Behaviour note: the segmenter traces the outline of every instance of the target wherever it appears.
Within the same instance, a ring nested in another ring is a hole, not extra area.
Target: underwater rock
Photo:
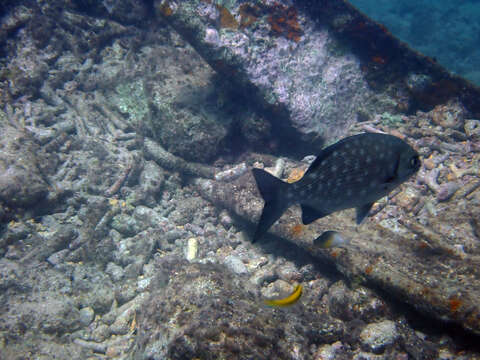
[[[92,4],[88,3],[89,12],[96,12],[98,16],[104,14],[105,9],[108,15],[117,21],[129,24],[134,24],[141,27],[144,23],[146,18],[148,18],[150,9],[146,3],[133,0],[125,0],[121,1],[109,0],[102,0],[104,1],[99,1]]]
[[[212,160],[222,152],[232,131],[231,126],[234,118],[223,105],[229,97],[218,88],[213,80],[214,72],[191,47],[185,45],[179,50],[159,44],[154,47],[146,49],[147,56],[155,66],[157,71],[147,70],[153,74],[138,85],[139,99],[151,107],[145,109],[149,117],[149,121],[145,122],[151,129],[150,136],[156,141],[160,142],[167,151],[188,161],[205,162]],[[128,102],[129,95],[127,90],[123,101]],[[159,82],[159,74],[162,74]]]
[[[142,268],[149,258],[160,235],[155,233],[153,229],[148,229],[143,231],[132,237],[123,239],[116,243],[116,248],[113,253],[114,258],[116,263],[124,267],[124,276],[133,278],[137,276],[142,272]]]
[[[327,28],[318,26],[295,6],[288,7],[278,3],[257,5],[246,5],[239,1],[234,1],[217,11],[216,5],[185,1],[173,3],[157,0],[155,4],[157,12],[183,36],[214,69],[239,86],[238,90],[273,113],[272,129],[280,133],[284,127],[290,129],[290,136],[295,136],[297,142],[302,140],[314,144],[320,144],[319,140],[330,141],[343,134],[348,127],[356,121],[359,108],[369,114],[377,96],[370,89],[362,71],[359,59],[349,54]],[[249,20],[242,27],[227,26],[221,21],[223,14],[227,13],[236,18],[245,18],[247,6],[257,10],[250,11]],[[385,99],[374,104],[381,107],[386,111],[395,109],[387,101],[388,96],[384,94]],[[216,20],[218,39],[213,35],[212,18]],[[244,131],[247,135],[252,126],[245,123]],[[259,135],[253,134],[251,140]]]
[[[48,162],[48,158],[40,149],[37,144],[31,141],[26,134],[10,126],[2,126],[0,130],[2,133],[0,144],[2,150],[0,156],[1,160],[0,165],[0,202],[10,207],[23,207],[32,206],[45,199],[49,191],[43,175],[38,166],[39,162]],[[17,156],[20,152],[23,156]]]
[[[95,315],[94,310],[90,307],[85,307],[79,310],[79,319],[82,325],[84,326],[88,326],[93,320]]]
[[[327,344],[320,347],[316,352],[314,356],[315,359],[328,360],[334,360],[339,358],[343,355],[343,350],[344,346],[343,346],[342,342],[338,341],[332,344]]]
[[[233,255],[230,255],[225,258],[224,263],[230,270],[236,274],[240,275],[248,273],[248,270],[244,263],[241,260],[241,259]]]
[[[387,320],[377,323],[368,324],[362,331],[360,335],[361,340],[363,345],[367,351],[371,351],[375,353],[380,353],[384,351],[387,346],[394,344],[398,337],[399,336],[394,322],[392,321]]]
[[[139,205],[134,208],[133,216],[137,222],[139,229],[144,230],[148,229],[150,227],[156,228],[156,227],[164,225],[167,223],[167,219],[163,217],[155,210],[148,207]]]
[[[111,333],[116,334],[126,334],[130,329],[131,323],[133,319],[136,315],[135,314],[144,304],[148,296],[145,294],[140,294],[133,299],[126,303],[117,309],[117,316],[115,321],[110,327]]]
[[[175,210],[170,214],[169,219],[170,220],[178,225],[183,226],[193,221],[196,213],[197,209],[202,208],[205,204],[205,200],[198,196],[193,196],[191,197],[186,197],[183,201],[179,202]]]
[[[133,217],[129,215],[121,213],[113,217],[111,225],[113,229],[126,236],[133,236],[140,232],[141,230],[139,222]]]
[[[215,174],[215,180],[220,181],[230,181],[235,179],[247,172],[247,167],[245,163],[242,163],[234,167],[224,170]]]
[[[187,245],[185,249],[185,258],[189,261],[191,261],[195,259],[197,255],[198,249],[198,243],[197,239],[192,237],[187,240]]]
[[[123,268],[112,262],[110,262],[109,264],[108,262],[105,272],[109,275],[110,275],[114,283],[117,283],[123,278],[124,274]]]
[[[159,194],[164,182],[164,170],[160,167],[153,161],[147,161],[144,166],[142,171],[140,175],[139,182],[141,188],[139,197],[148,204],[155,204],[154,198]]]
[[[54,261],[63,261],[69,252],[68,248],[71,242],[77,239],[78,233],[74,227],[70,225],[64,225],[56,224],[57,231],[53,232],[46,232],[41,237],[38,235],[32,235],[37,238],[37,244],[35,254],[29,254],[24,257],[23,261],[35,259],[42,261],[48,258],[49,259]],[[37,225],[37,229],[43,230],[43,225]],[[54,254],[58,254],[52,258],[50,257]]]
[[[21,278],[23,270],[17,262],[11,261],[3,257],[0,261],[0,290],[6,292],[10,288],[16,289],[20,289],[24,288]]]
[[[187,160],[201,162],[207,162],[219,154],[229,130],[220,119],[213,114],[203,115],[201,111],[193,113],[173,113],[167,118],[162,118],[158,119],[159,139],[170,152]]]
[[[241,133],[247,142],[253,145],[253,146],[257,145],[258,146],[268,141],[272,136],[272,125],[265,116],[261,116],[261,114],[253,111],[241,113],[239,110],[240,114],[240,118],[237,120],[240,124],[240,129]]]
[[[465,120],[464,130],[467,135],[468,136],[474,138],[480,138],[480,120],[472,119],[467,119],[469,120]]]
[[[464,118],[466,114],[466,111],[462,104],[458,102],[454,102],[448,104],[436,106],[430,113],[432,117],[432,121],[436,124],[441,126],[445,128],[462,129],[463,131],[464,123]]]
[[[234,222],[230,215],[229,215],[227,211],[222,211],[219,216],[219,220],[222,225],[228,230],[233,224]]]
[[[157,276],[150,296],[137,315],[138,331],[135,354],[139,358],[163,359],[170,358],[221,358],[234,359],[243,358],[266,359],[291,359],[291,346],[295,343],[297,357],[308,358],[311,344],[336,342],[342,336],[343,328],[340,323],[316,311],[310,311],[300,306],[285,312],[266,309],[255,296],[239,282],[238,277],[234,276],[224,266],[209,264],[190,263],[175,256],[166,256],[156,262],[156,270]]]
[[[46,259],[48,263],[49,263],[53,266],[56,266],[62,263],[68,255],[69,254],[69,250],[68,249],[64,249],[54,253],[51,255]]]
[[[298,271],[297,267],[291,262],[288,262],[278,265],[275,270],[276,274],[279,278],[284,279],[290,282],[302,282],[303,278],[302,274]]]

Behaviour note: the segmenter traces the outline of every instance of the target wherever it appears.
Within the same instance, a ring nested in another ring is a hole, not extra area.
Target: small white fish
[[[345,245],[348,245],[349,241],[349,240],[344,238],[341,234],[335,231],[326,231],[319,236],[319,237],[314,240],[314,246],[325,249],[328,248],[337,247],[341,247]]]

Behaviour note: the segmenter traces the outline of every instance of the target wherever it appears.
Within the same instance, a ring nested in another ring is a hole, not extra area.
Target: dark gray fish
[[[372,133],[365,133],[346,138],[324,149],[310,166],[304,176],[297,182],[289,184],[260,169],[252,170],[259,190],[265,202],[262,214],[253,239],[253,243],[264,235],[289,206],[297,203],[301,204],[303,224],[309,224],[318,219],[337,211],[349,208],[356,208],[356,216],[358,225],[367,216],[374,202],[386,195],[418,171],[421,165],[418,154],[413,148],[401,139],[391,135]]]

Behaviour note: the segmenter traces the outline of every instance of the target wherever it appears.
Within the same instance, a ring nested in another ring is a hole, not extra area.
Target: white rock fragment
[[[93,321],[94,317],[94,310],[90,307],[85,307],[81,309],[80,309],[79,313],[80,317],[80,322],[83,324],[81,325],[88,326]]]
[[[216,29],[211,28],[207,28],[205,32],[205,36],[204,41],[207,43],[214,45],[218,44],[220,41],[219,35]]]
[[[142,292],[147,290],[148,286],[149,285],[151,281],[151,277],[147,277],[149,278],[142,278],[137,281],[137,291]]]
[[[220,219],[220,223],[227,229],[229,229],[233,224],[233,220],[230,216],[227,211],[226,212],[225,210],[221,212],[219,217]]]
[[[464,128],[465,132],[469,137],[476,136],[480,136],[480,120],[472,119],[468,119],[470,120],[465,120],[465,123]]]
[[[215,179],[218,181],[231,181],[237,178],[242,175],[247,171],[247,167],[245,163],[241,163],[241,164],[235,166],[229,169],[219,172],[215,175]]]
[[[315,161],[316,157],[315,155],[308,155],[304,157],[304,158],[300,161],[309,165]]]
[[[456,254],[461,258],[463,259],[464,258],[468,255],[467,254],[464,248],[463,244],[454,244],[453,247],[455,254]]]
[[[336,342],[332,344],[326,344],[320,347],[317,351],[315,355],[315,359],[330,360],[334,360],[338,358],[338,354],[343,348],[343,344],[339,341]]]
[[[185,256],[188,261],[191,261],[195,259],[197,255],[198,247],[198,243],[197,239],[192,237],[193,238],[189,238],[187,242],[187,246],[185,250]]]
[[[282,178],[285,166],[285,160],[281,158],[280,158],[276,160],[275,166],[272,174],[278,178]]]
[[[377,323],[372,323],[367,325],[361,332],[360,337],[362,344],[365,350],[373,352],[378,354],[383,352],[386,347],[393,344],[397,339],[399,335],[394,322],[389,320],[385,320]]]
[[[244,274],[248,273],[248,270],[246,266],[239,257],[232,255],[230,255],[225,258],[224,264],[232,271],[237,274]]]

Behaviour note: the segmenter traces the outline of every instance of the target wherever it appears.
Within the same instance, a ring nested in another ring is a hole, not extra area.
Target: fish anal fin
[[[374,203],[372,202],[373,203],[368,203],[363,205],[356,208],[356,220],[357,224],[360,224],[368,215]]]
[[[328,214],[313,208],[307,205],[301,205],[302,215],[302,221],[304,225],[307,225],[313,222],[318,219],[328,215]]]

